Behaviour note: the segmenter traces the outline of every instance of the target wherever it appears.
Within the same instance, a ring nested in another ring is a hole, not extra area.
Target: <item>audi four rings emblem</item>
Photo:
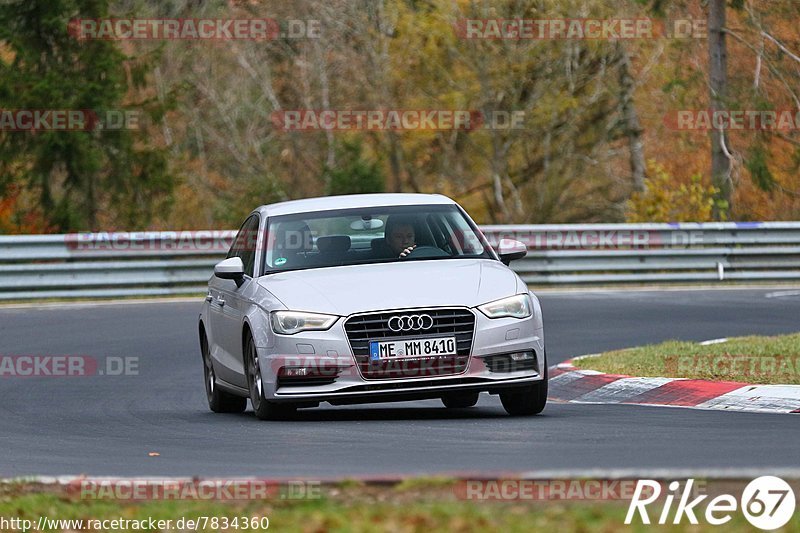
[[[423,314],[421,315],[413,315],[395,316],[389,319],[388,324],[389,329],[394,332],[418,330],[427,330],[433,327],[434,323],[433,318],[429,315]]]

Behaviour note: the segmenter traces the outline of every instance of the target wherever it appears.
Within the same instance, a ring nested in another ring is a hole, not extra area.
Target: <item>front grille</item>
[[[466,370],[472,345],[475,317],[469,310],[461,308],[454,309],[439,309],[385,312],[354,316],[348,319],[344,326],[360,371],[365,379],[403,378],[441,376],[461,373]],[[369,341],[420,339],[442,336],[455,336],[457,345],[456,349],[458,356],[440,356],[373,362],[369,361]],[[388,320],[395,316],[415,315],[428,314],[433,318],[433,327],[423,332],[395,332],[388,328]]]

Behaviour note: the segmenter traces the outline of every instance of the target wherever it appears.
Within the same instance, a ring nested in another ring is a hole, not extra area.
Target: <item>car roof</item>
[[[294,200],[261,206],[255,210],[266,216],[274,216],[332,210],[366,207],[382,207],[391,206],[436,204],[441,205],[454,205],[455,201],[443,195],[435,194],[387,193],[383,194],[359,194],[322,197]]]

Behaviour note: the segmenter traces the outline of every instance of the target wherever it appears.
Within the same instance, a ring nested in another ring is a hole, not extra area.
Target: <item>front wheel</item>
[[[245,346],[245,357],[247,369],[247,378],[250,395],[250,400],[255,416],[261,420],[277,420],[289,418],[295,413],[296,409],[293,405],[280,404],[264,399],[263,381],[256,348],[252,338],[249,337]]]
[[[207,339],[204,334],[201,338],[201,349],[204,365],[204,380],[207,399],[210,410],[216,413],[241,413],[245,411],[247,404],[247,399],[243,397],[233,395],[218,388],[216,384],[216,379]]]
[[[545,360],[545,367],[543,380],[532,385],[506,392],[500,393],[501,403],[508,414],[514,416],[530,416],[540,413],[545,407],[547,401],[548,387],[548,374]]]

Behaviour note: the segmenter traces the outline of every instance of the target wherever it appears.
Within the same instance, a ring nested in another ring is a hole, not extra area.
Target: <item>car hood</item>
[[[359,312],[420,307],[455,306],[472,307],[517,293],[523,286],[514,272],[498,261],[481,259],[448,259],[450,260],[412,261],[397,263],[359,265],[313,269],[273,274],[261,277],[258,282],[291,310],[319,312],[344,316]]]

